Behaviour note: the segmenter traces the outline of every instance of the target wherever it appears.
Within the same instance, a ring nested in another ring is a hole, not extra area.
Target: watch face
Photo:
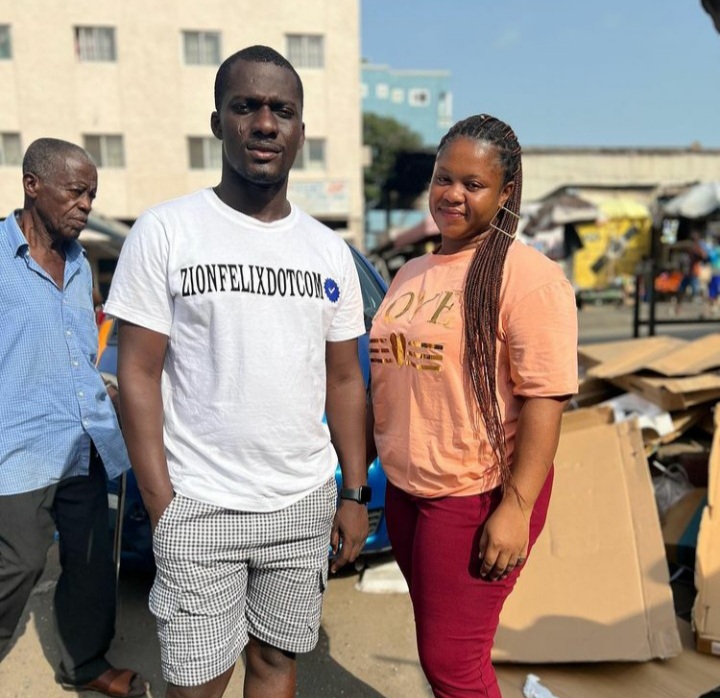
[[[370,502],[372,495],[372,488],[367,486],[362,486],[356,489],[348,488],[342,488],[340,492],[340,498],[355,501],[362,504],[366,504]]]

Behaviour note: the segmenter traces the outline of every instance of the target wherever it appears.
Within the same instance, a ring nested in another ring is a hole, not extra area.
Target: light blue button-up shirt
[[[80,243],[72,242],[67,246],[63,290],[59,289],[51,278],[30,255],[29,246],[14,217],[11,213],[0,225],[0,496],[31,491],[48,486],[64,478],[88,473],[91,440],[95,444],[110,478],[116,477],[129,467],[128,456],[111,401],[95,366],[98,344],[92,297],[91,271]]]

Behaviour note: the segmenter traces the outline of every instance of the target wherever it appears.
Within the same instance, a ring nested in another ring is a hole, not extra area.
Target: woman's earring
[[[490,227],[512,239],[515,239],[516,235],[516,233],[510,234],[495,225],[491,222]]]

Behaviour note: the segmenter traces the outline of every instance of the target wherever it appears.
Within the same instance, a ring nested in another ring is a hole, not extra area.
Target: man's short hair
[[[226,58],[217,71],[214,88],[215,109],[219,111],[224,95],[227,90],[230,71],[235,64],[240,61],[259,63],[270,63],[290,71],[294,77],[296,81],[300,99],[300,105],[302,109],[304,98],[303,85],[300,76],[290,62],[274,49],[263,45],[255,45],[243,49]]]
[[[70,142],[53,138],[41,138],[32,142],[25,152],[22,165],[23,176],[31,173],[42,179],[46,179],[53,174],[55,166],[60,158],[65,159],[73,156],[85,159],[94,165],[92,158],[83,148]]]

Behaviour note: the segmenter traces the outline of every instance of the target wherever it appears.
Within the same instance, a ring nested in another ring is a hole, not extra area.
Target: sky
[[[688,146],[697,141],[704,147],[720,148],[720,36],[698,0],[361,0],[361,54],[365,60],[399,69],[450,70],[455,120],[477,113],[489,113],[510,123],[523,146]]]

